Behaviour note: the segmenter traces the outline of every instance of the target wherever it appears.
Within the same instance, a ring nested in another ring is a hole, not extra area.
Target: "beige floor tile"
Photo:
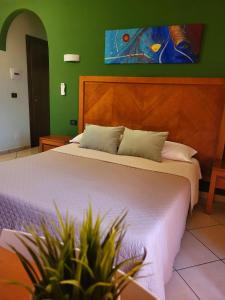
[[[213,217],[213,215],[210,215],[206,214],[202,208],[198,206],[198,207],[195,208],[191,216],[188,217],[187,224],[187,230],[192,229],[204,227],[215,225],[219,224],[220,222]]]
[[[180,276],[177,272],[173,272],[173,275],[171,279],[168,283],[165,288],[166,298],[166,300],[194,300],[198,299],[191,289],[190,288]]]
[[[1,155],[0,156],[0,162],[14,159],[16,158],[16,152],[11,152],[13,153],[9,153]]]
[[[201,264],[217,260],[219,259],[189,232],[186,231],[182,240],[180,252],[178,254],[175,261],[174,266],[176,270]]]
[[[212,217],[218,221],[219,221],[220,224],[225,224],[225,202],[215,202],[213,205],[213,212]]]
[[[18,151],[17,154],[17,158],[27,156],[31,154],[30,149],[26,149],[24,150]]]
[[[23,150],[17,152],[17,158],[28,156],[38,153],[38,147],[33,147],[35,148],[31,148]]]
[[[192,230],[191,231],[194,235],[197,238],[205,245],[217,256],[222,259],[224,259],[225,257],[225,226],[221,225],[215,225],[217,226],[212,226],[210,227]]]
[[[198,296],[202,300],[225,300],[225,265],[220,261],[210,263],[178,271],[179,273]]]
[[[31,154],[37,154],[39,151],[39,147],[33,147],[29,149]]]

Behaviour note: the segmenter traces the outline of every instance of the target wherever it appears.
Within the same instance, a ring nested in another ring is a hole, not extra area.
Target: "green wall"
[[[77,119],[78,103],[78,81],[80,75],[162,76],[225,77],[225,0],[151,0],[115,0],[111,1],[101,0],[0,0],[0,27],[2,27],[7,17],[17,9],[27,9],[32,11],[40,17],[44,24],[48,35],[50,64],[50,90],[51,112],[51,133],[58,134],[74,134],[76,129],[68,124],[70,119]],[[201,59],[200,64],[187,65],[104,65],[104,29],[128,28],[151,25],[180,24],[185,23],[205,23],[205,28]],[[64,53],[80,53],[82,62],[75,64],[62,62]],[[65,82],[68,88],[66,96],[59,96],[59,82]]]

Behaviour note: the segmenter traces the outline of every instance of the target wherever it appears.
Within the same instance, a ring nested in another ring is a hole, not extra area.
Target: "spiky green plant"
[[[33,259],[33,264],[14,247],[12,247],[19,259],[32,282],[33,288],[25,286],[33,296],[33,300],[41,300],[45,299],[60,300],[115,300],[129,282],[129,277],[135,275],[142,266],[144,257],[138,259],[134,257],[117,263],[120,249],[126,231],[124,225],[125,213],[115,219],[111,226],[104,232],[102,232],[102,220],[99,215],[94,222],[91,207],[89,207],[83,222],[80,228],[79,238],[76,240],[74,222],[66,215],[65,221],[57,208],[58,225],[54,222],[55,235],[50,232],[45,222],[41,222],[41,230],[44,237],[40,237],[34,227],[29,227],[27,231],[31,234],[23,237],[18,236],[18,238],[26,248]],[[116,275],[117,271],[122,267],[132,262],[133,266],[128,273],[124,274]]]

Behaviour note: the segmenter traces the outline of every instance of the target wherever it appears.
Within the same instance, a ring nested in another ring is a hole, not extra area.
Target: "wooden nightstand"
[[[45,137],[40,137],[39,143],[40,151],[41,152],[45,151],[61,146],[68,144],[71,137],[69,136],[43,136]]]
[[[217,180],[218,178],[222,178],[225,179],[225,161],[221,160],[216,160],[213,165],[212,174],[211,172],[210,186],[207,201],[206,208],[206,212],[209,214],[213,213],[212,212],[212,206],[215,192]]]

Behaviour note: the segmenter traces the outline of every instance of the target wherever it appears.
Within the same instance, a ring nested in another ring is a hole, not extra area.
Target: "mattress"
[[[71,145],[57,148],[57,151],[52,150],[33,156],[1,163],[0,168],[0,228],[23,230],[25,225],[33,223],[38,225],[43,212],[54,219],[54,201],[64,215],[67,211],[74,216],[77,223],[81,222],[88,206],[91,202],[94,215],[108,213],[104,225],[105,227],[109,223],[125,209],[129,211],[126,220],[128,228],[120,257],[125,258],[142,253],[147,250],[146,265],[142,271],[143,278],[138,279],[144,286],[155,293],[159,299],[165,300],[164,285],[169,279],[172,273],[174,259],[179,250],[181,240],[185,227],[186,218],[190,205],[191,193],[191,180],[185,177],[153,170],[145,169],[130,165],[108,161],[104,159],[89,157],[86,152],[83,156],[76,153],[75,145],[71,155]],[[193,171],[193,178],[198,178],[198,171],[197,165],[188,163],[187,167],[191,167]]]

